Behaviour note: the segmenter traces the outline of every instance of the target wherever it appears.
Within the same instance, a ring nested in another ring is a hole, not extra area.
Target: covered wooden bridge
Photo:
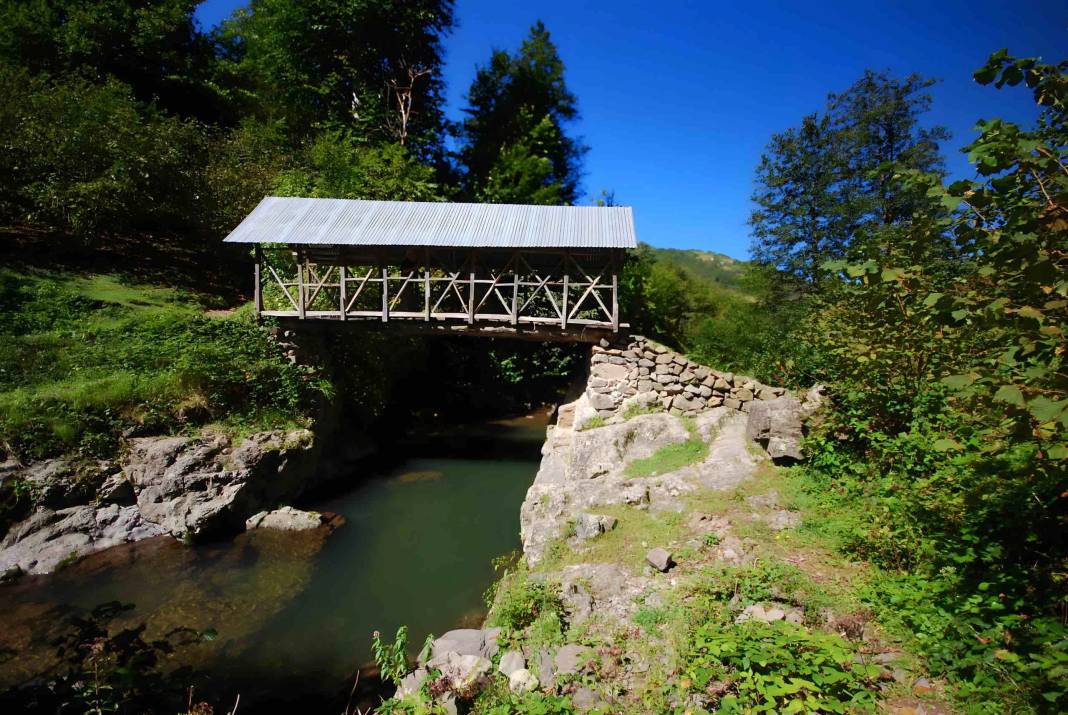
[[[325,324],[374,321],[420,332],[501,335],[553,340],[594,340],[628,326],[620,321],[618,285],[626,250],[637,247],[630,207],[541,206],[266,197],[224,241],[255,245],[255,303],[257,315]]]

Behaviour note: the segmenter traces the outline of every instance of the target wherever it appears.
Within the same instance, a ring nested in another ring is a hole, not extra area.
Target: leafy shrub
[[[385,643],[376,629],[372,636],[372,653],[382,679],[399,685],[401,680],[408,671],[407,649],[408,641],[408,634],[407,627],[403,625],[398,628],[393,643]]]
[[[111,276],[82,278],[0,271],[0,361],[0,438],[7,449],[23,457],[40,458],[75,449],[103,457],[116,450],[121,433],[130,429],[163,432],[219,421],[235,429],[275,428],[301,421],[328,386],[287,362],[263,330],[248,320],[207,318],[195,300],[170,290],[127,286]]]
[[[784,621],[771,623],[748,621],[738,625],[723,627],[709,622],[695,631],[685,673],[695,691],[704,691],[715,682],[729,684],[729,688],[718,702],[718,712],[844,712],[874,711],[876,703],[872,689],[877,668],[853,664],[854,651],[848,643],[836,635],[814,632]]]
[[[99,85],[78,78],[54,81],[0,64],[0,94],[7,99],[0,107],[0,215],[7,222],[28,223],[70,230],[86,238],[99,232],[138,228],[177,228],[191,225],[198,194],[206,132],[198,123],[167,116],[137,101],[128,87],[113,79]]]
[[[490,626],[499,626],[514,631],[520,631],[530,626],[540,619],[550,621],[562,626],[564,614],[564,608],[557,585],[549,581],[533,579],[524,568],[513,573],[506,574],[498,586],[492,602],[489,622]]]

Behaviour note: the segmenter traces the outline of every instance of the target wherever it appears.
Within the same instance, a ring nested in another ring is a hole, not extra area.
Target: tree
[[[753,199],[757,206],[750,218],[753,235],[753,252],[756,262],[775,267],[808,288],[818,284],[824,262],[845,257],[857,242],[873,234],[877,228],[907,222],[923,199],[894,184],[894,171],[904,169],[940,174],[943,166],[937,142],[949,138],[944,127],[922,128],[919,120],[931,103],[927,91],[933,82],[912,74],[902,79],[869,71],[843,94],[830,94],[825,112],[804,117],[801,126],[773,136],[758,168]]]
[[[427,158],[441,152],[440,140],[444,125],[441,39],[453,26],[453,1],[447,0],[253,0],[248,8],[238,10],[216,35],[223,58],[219,72],[235,94],[245,97],[251,111],[264,120],[282,119],[295,137],[315,128],[334,127],[355,129],[364,141],[401,141],[419,157]]]
[[[468,197],[491,201],[506,201],[518,203],[573,203],[578,199],[582,157],[587,149],[579,140],[565,134],[564,126],[578,118],[577,99],[567,88],[564,77],[564,65],[544,25],[537,22],[515,56],[503,50],[495,50],[488,65],[479,69],[468,93],[468,105],[460,136],[462,143],[460,158],[465,172],[464,191]]]
[[[213,52],[210,40],[197,30],[193,14],[198,2],[190,0],[79,0],[64,2],[57,0],[0,0],[0,60],[36,73],[45,73],[58,77],[75,74],[96,82],[103,82],[112,77],[130,86],[139,101],[155,103],[169,113],[209,120],[217,118],[222,109],[220,97],[210,83]]]
[[[821,263],[829,257],[840,257],[848,244],[855,219],[853,206],[842,203],[836,189],[844,174],[843,150],[838,145],[842,138],[830,128],[830,118],[811,115],[803,119],[801,126],[773,136],[757,169],[757,189],[753,199],[758,206],[749,217],[754,239],[752,256],[759,263],[775,266],[805,284],[816,284]]]
[[[940,126],[925,128],[920,125],[920,117],[930,109],[931,99],[928,90],[936,81],[913,74],[901,79],[867,70],[861,78],[842,94],[831,94],[828,100],[828,114],[833,129],[842,139],[840,145],[844,150],[845,172],[840,192],[843,200],[855,202],[860,224],[893,225],[909,219],[925,199],[895,182],[895,172],[903,168],[940,176],[945,173],[938,142],[950,139],[949,131]]]

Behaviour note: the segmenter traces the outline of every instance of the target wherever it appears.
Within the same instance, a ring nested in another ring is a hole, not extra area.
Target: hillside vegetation
[[[710,254],[640,248],[624,268],[621,309],[633,328],[717,368],[792,387],[826,384],[832,405],[809,435],[805,460],[788,477],[794,493],[819,519],[836,554],[876,573],[864,601],[917,654],[961,711],[1054,713],[1068,710],[1068,343],[1068,63],[1013,56],[1002,49],[974,74],[975,81],[1014,93],[1042,111],[1033,127],[986,118],[967,147],[973,178],[946,183],[947,131],[927,123],[932,79],[869,70],[796,125],[772,136],[755,170],[752,264],[744,269]],[[47,238],[41,260],[0,269],[0,437],[5,458],[29,460],[67,452],[84,459],[111,454],[125,435],[204,428],[259,429],[306,419],[328,385],[287,363],[244,311],[215,318],[204,309],[235,306],[237,272],[208,288],[158,272],[160,246],[188,252],[203,275],[223,264],[219,240],[267,194],[354,198],[566,204],[581,201],[584,146],[574,129],[580,106],[548,29],[539,21],[517,48],[495,50],[476,73],[457,124],[446,121],[442,64],[453,17],[452,1],[256,0],[209,34],[197,26],[188,0],[77,2],[0,0],[0,225]],[[436,345],[370,335],[335,354],[359,378],[338,390],[357,414],[476,412],[461,396],[478,395],[485,411],[530,398],[555,399],[583,355],[555,346]],[[793,648],[793,632],[747,635],[715,659],[725,622],[703,630],[701,672],[731,673],[766,658],[769,637],[782,672],[806,673],[814,650]],[[130,669],[109,656],[81,664],[101,687],[97,711],[145,712],[156,709],[152,691],[132,687]],[[753,711],[804,708],[790,693],[725,678],[708,694],[708,709],[726,709],[742,692]],[[708,605],[715,608],[732,582],[744,597],[782,577],[777,570],[729,575]],[[551,692],[537,702],[515,712],[569,712],[568,695]],[[413,402],[401,391],[411,382],[438,385],[431,404]],[[120,241],[151,278],[113,266]],[[95,257],[88,267],[65,260],[84,251]],[[812,644],[816,652],[841,650],[830,641]],[[675,617],[648,613],[643,627]]]
[[[300,424],[306,427],[317,396],[330,391],[327,385],[307,379],[302,369],[290,364],[246,310],[224,317],[211,317],[205,312],[211,298],[165,287],[133,284],[119,275],[0,269],[0,420],[0,437],[6,450],[25,461],[74,451],[84,457],[106,457],[117,451],[121,435],[165,433],[200,428],[211,422],[227,430],[269,429]]]

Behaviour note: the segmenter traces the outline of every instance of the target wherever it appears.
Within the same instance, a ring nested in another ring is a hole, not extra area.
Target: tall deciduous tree
[[[924,128],[920,122],[931,101],[928,91],[933,82],[913,74],[901,79],[886,74],[869,71],[844,93],[829,95],[825,113],[805,117],[800,126],[773,136],[757,170],[754,200],[757,206],[751,216],[754,259],[777,268],[808,286],[818,282],[823,262],[845,257],[853,244],[885,227],[907,222],[924,198],[894,185],[894,173],[903,169],[941,174],[943,161],[937,143],[950,137],[943,127]]]
[[[441,41],[453,24],[453,0],[253,0],[247,9],[238,10],[216,36],[226,61],[220,70],[237,94],[244,95],[261,118],[282,119],[290,130],[298,135],[312,128],[330,126],[356,129],[369,141],[401,141],[423,157],[438,151],[444,124],[441,69],[443,51]],[[398,91],[405,94],[398,103]]]
[[[490,201],[521,203],[572,203],[578,199],[582,157],[587,149],[579,139],[567,135],[563,127],[578,118],[577,100],[566,86],[563,63],[544,25],[537,22],[515,56],[503,50],[495,50],[488,65],[479,69],[468,93],[468,105],[461,132],[463,145],[460,156],[465,172],[465,193],[470,197]]]

